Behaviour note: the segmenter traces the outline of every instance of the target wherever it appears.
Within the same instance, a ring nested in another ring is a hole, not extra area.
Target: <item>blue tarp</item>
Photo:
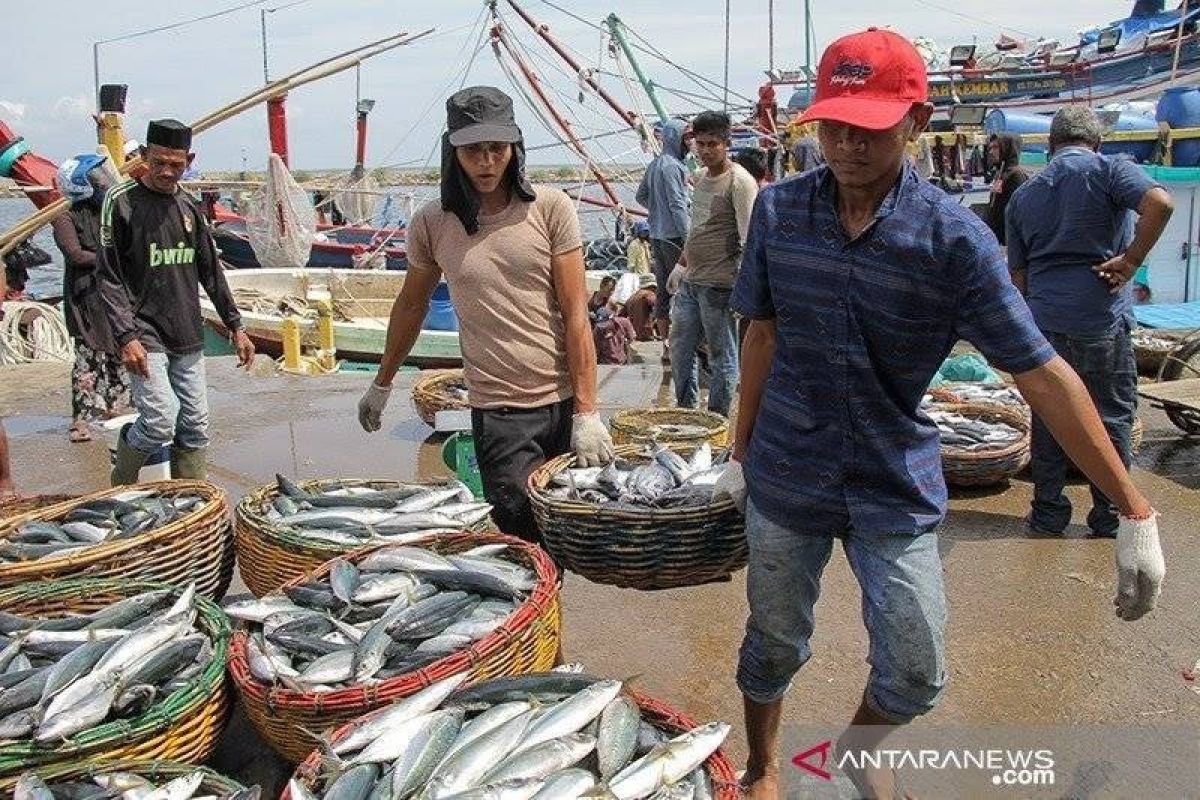
[[[1084,32],[1081,36],[1080,41],[1082,45],[1088,45],[1095,44],[1098,40],[1101,32],[1116,27],[1121,29],[1120,43],[1127,43],[1136,38],[1171,29],[1177,28],[1180,23],[1180,14],[1178,9],[1172,11],[1141,17],[1132,17],[1114,22],[1104,27]],[[1195,19],[1200,13],[1200,9],[1194,9],[1188,13],[1188,19]]]
[[[1200,301],[1175,304],[1155,304],[1134,306],[1133,313],[1139,324],[1145,327],[1165,329],[1193,329],[1200,328]]]

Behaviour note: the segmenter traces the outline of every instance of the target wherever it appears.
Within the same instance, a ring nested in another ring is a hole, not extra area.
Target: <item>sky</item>
[[[492,84],[513,92],[490,47],[479,49],[483,0],[272,0],[179,29],[99,46],[101,82],[129,84],[126,130],[140,140],[150,119],[169,116],[191,121],[263,85],[260,9],[278,9],[267,14],[268,66],[273,78],[396,31],[438,30],[429,38],[362,63],[360,92],[378,103],[370,118],[367,166],[436,166],[436,146],[444,121],[443,100],[462,84]],[[0,117],[38,152],[56,161],[94,148],[92,43],[239,5],[248,0],[208,0],[201,2],[43,0],[26,4],[6,22],[8,46],[0,54]],[[993,41],[1000,33],[1074,41],[1078,32],[1128,15],[1132,0],[987,0],[859,0],[850,3],[811,0],[817,50],[839,35],[870,26],[890,27],[910,37],[925,36],[943,44]],[[722,78],[725,0],[557,0],[557,5],[594,23],[615,11],[634,30],[673,61],[720,84]],[[355,78],[353,70],[295,91],[287,98],[292,169],[347,169],[353,165]],[[617,130],[617,119],[590,94],[581,105],[577,81],[502,0],[499,4],[504,25],[528,51],[530,62],[580,135]],[[265,109],[259,106],[201,135],[194,143],[200,170],[260,169],[268,156]],[[768,0],[731,0],[730,91],[753,97],[768,65]],[[628,91],[600,33],[540,0],[521,0],[521,5],[578,54],[585,65],[615,74],[600,80],[623,103],[650,110],[644,94]],[[786,69],[803,63],[802,0],[775,0],[775,64]],[[518,96],[517,115],[531,149],[530,162],[545,164],[572,161],[539,121]],[[633,164],[643,158],[631,136],[609,136],[588,144],[596,160]],[[656,83],[673,90],[700,92],[697,84],[671,66],[643,54],[642,66]],[[668,111],[675,113],[721,104],[716,97],[701,100],[665,93]]]

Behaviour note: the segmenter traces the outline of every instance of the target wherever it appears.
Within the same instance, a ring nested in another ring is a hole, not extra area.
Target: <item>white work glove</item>
[[[1120,517],[1116,540],[1115,557],[1118,573],[1118,590],[1114,602],[1117,615],[1125,621],[1137,620],[1154,608],[1165,572],[1165,565],[1158,534],[1157,513],[1146,519],[1136,520]]]
[[[731,459],[728,463],[725,470],[716,482],[713,491],[714,497],[725,496],[731,498],[740,513],[745,514],[747,490],[742,466],[740,462]]]
[[[391,386],[383,387],[373,382],[358,403],[358,417],[360,424],[365,431],[370,432],[378,431],[381,426],[381,417],[391,393]]]
[[[686,269],[681,265],[676,265],[672,270],[667,279],[666,286],[668,293],[673,294],[677,293],[682,282],[686,275]]]
[[[571,446],[576,456],[578,467],[602,466],[612,461],[615,455],[610,433],[596,412],[574,414],[571,437]]]

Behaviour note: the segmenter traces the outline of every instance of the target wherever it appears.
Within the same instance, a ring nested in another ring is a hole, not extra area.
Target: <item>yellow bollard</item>
[[[317,300],[316,307],[318,314],[317,327],[318,349],[317,354],[318,362],[323,369],[330,371],[336,368],[336,352],[331,303],[325,300]]]
[[[301,349],[299,325],[295,319],[288,318],[282,321],[281,329],[283,344],[283,350],[284,370],[295,373],[301,371]]]
[[[106,146],[111,160],[116,168],[120,169],[125,162],[124,151],[125,138],[122,127],[122,115],[115,112],[104,112],[97,118],[99,144]]]

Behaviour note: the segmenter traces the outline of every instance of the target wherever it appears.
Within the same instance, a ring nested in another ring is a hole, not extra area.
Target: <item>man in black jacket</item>
[[[139,179],[126,181],[107,192],[101,211],[101,288],[112,331],[132,380],[132,396],[140,416],[121,440],[112,475],[113,485],[133,483],[148,457],[164,446],[170,446],[173,478],[205,478],[208,416],[198,284],[206,289],[236,347],[240,365],[249,366],[255,350],[243,328],[238,310],[226,282],[205,217],[192,198],[178,189],[178,181],[192,160],[190,128],[174,119],[151,121],[142,154],[148,171]]]

